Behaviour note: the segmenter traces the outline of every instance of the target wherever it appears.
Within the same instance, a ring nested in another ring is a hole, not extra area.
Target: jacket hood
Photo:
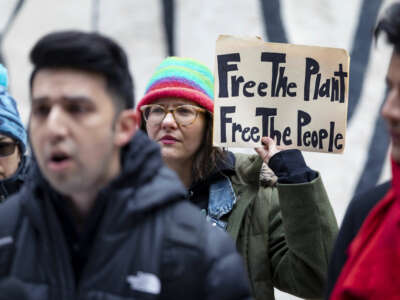
[[[235,170],[235,161],[236,161],[235,157],[233,153],[229,151],[227,151],[225,156],[223,160],[219,159],[216,163],[216,167],[215,168],[209,176],[209,179],[217,178],[221,176],[221,173],[228,176],[228,175],[233,174],[234,174]]]
[[[150,210],[163,205],[180,198],[184,198],[186,194],[186,190],[181,182],[175,172],[166,167],[163,162],[159,145],[153,141],[142,131],[138,131],[130,144],[123,149],[122,156],[122,172],[111,184],[109,188],[119,190],[130,190],[134,187],[136,194],[136,200],[129,203],[130,210],[135,211],[143,211]]]
[[[17,169],[14,174],[10,177],[3,180],[0,180],[0,196],[5,199],[6,198],[19,191],[27,176],[29,168],[29,157],[25,155],[23,155]],[[0,200],[1,203],[1,198]]]

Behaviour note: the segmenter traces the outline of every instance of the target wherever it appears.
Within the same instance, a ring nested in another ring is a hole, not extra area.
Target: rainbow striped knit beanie
[[[136,109],[139,111],[141,106],[149,104],[161,98],[170,98],[170,97],[187,99],[196,103],[208,110],[208,111],[213,112],[213,91],[214,87],[213,76],[211,72],[206,66],[199,62],[190,58],[172,57],[168,57],[157,67],[147,86],[144,97],[139,102]]]

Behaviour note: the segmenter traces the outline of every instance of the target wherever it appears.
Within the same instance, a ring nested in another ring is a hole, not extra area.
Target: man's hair
[[[113,96],[116,107],[123,109],[134,108],[133,81],[129,69],[128,59],[122,48],[114,41],[109,38],[97,33],[89,33],[78,31],[61,31],[48,34],[41,38],[34,46],[30,54],[30,59],[34,66],[30,79],[30,88],[32,89],[33,80],[36,74],[40,69],[47,68],[59,69],[60,68],[69,68],[96,73],[102,75],[106,80],[107,89]]]
[[[374,33],[376,41],[379,35],[383,31],[386,35],[389,43],[393,45],[396,52],[400,54],[400,2],[396,2],[387,7],[382,18],[381,18],[376,27]]]

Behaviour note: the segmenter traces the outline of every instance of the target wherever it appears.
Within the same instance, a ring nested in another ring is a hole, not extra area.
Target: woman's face
[[[156,125],[153,125],[149,122],[146,123],[147,132],[149,137],[158,143],[161,147],[161,152],[164,160],[167,164],[186,163],[192,163],[194,156],[201,146],[203,142],[206,124],[206,119],[204,113],[198,112],[197,116],[194,122],[189,125],[179,125],[175,120],[171,112],[167,114],[160,124]],[[172,109],[178,106],[188,104],[200,107],[194,103],[194,102],[178,98],[163,98],[152,103],[157,104],[167,107],[168,109]]]
[[[0,134],[0,152],[4,152],[5,148],[9,148],[12,143],[14,146],[14,150],[12,153],[0,157],[0,180],[4,180],[12,176],[16,171],[20,162],[21,158],[19,147],[15,145],[15,141],[6,135]]]

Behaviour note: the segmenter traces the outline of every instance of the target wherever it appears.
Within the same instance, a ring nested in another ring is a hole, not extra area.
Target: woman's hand
[[[269,161],[272,156],[281,151],[276,145],[275,141],[269,137],[262,137],[261,142],[262,142],[264,146],[255,148],[255,150],[265,163],[268,164]]]

